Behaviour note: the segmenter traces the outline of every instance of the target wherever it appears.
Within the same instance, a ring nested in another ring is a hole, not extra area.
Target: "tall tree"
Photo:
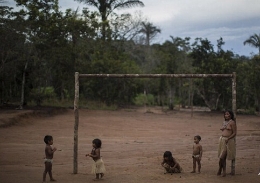
[[[30,0],[16,0],[16,5],[21,7],[20,12],[26,13],[25,19],[25,23],[27,26],[27,30],[26,34],[27,38],[27,42],[31,44],[31,52],[30,57],[32,58],[28,64],[28,70],[30,70],[30,78],[34,78],[31,84],[31,88],[37,91],[34,96],[34,100],[36,100],[39,104],[42,99],[44,91],[46,87],[51,85],[53,73],[52,60],[53,56],[54,48],[62,42],[61,37],[63,37],[62,22],[62,13],[59,11],[58,0],[44,0],[40,1]],[[40,75],[37,73],[41,73]],[[31,90],[31,94],[33,93]]]
[[[248,44],[249,45],[254,47],[258,49],[259,53],[260,56],[260,32],[257,36],[256,32],[255,34],[250,36],[247,40],[244,41],[244,45]]]
[[[13,99],[18,97],[19,93],[19,89],[21,79],[19,77],[22,65],[24,60],[23,57],[25,52],[24,45],[26,39],[25,34],[25,28],[24,24],[23,13],[17,13],[13,12],[13,8],[6,6],[0,6],[0,65],[0,81],[1,85],[0,90],[0,94],[1,100],[6,101]]]
[[[234,61],[232,63],[232,55],[229,50],[225,53],[217,54],[219,53],[214,51],[214,47],[211,42],[206,39],[197,38],[193,46],[193,50],[190,55],[193,60],[193,66],[195,66],[195,72],[199,74],[203,73],[212,74],[219,73],[217,74],[231,73],[235,71]],[[195,83],[199,96],[203,99],[205,103],[211,110],[215,110],[219,108],[220,96],[221,98],[224,94],[228,95],[232,92],[227,93],[227,89],[230,85],[229,80],[220,79],[214,78],[206,78],[204,79],[195,79]],[[224,43],[221,37],[218,41],[218,50],[222,50],[221,47]]]
[[[150,45],[150,41],[159,33],[161,33],[161,29],[155,26],[150,22],[142,22],[142,27],[140,31],[140,33],[146,34],[145,35],[145,45],[149,46]]]
[[[108,17],[113,11],[117,9],[121,9],[135,7],[139,6],[143,7],[144,5],[145,4],[141,1],[137,0],[75,0],[79,2],[83,2],[87,5],[93,6],[97,8],[101,16],[102,22],[102,37],[105,41],[106,37],[106,29],[109,25],[108,21]]]

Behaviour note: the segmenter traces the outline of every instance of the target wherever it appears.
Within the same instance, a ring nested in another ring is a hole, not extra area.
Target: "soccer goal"
[[[80,74],[77,72],[75,72],[75,88],[74,109],[74,114],[75,118],[74,129],[74,148],[73,169],[73,173],[77,175],[78,169],[78,133],[79,115],[78,111],[79,93],[79,78],[231,78],[232,80],[232,110],[234,113],[234,117],[236,120],[236,73],[234,72],[231,74]],[[235,160],[232,160],[231,165],[231,172],[235,173]]]

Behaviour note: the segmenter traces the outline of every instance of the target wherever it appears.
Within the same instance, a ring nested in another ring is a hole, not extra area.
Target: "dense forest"
[[[1,34],[0,49],[0,80],[1,84],[0,91],[1,105],[9,103],[16,103],[21,108],[27,104],[43,105],[44,101],[55,103],[62,101],[73,101],[75,89],[74,78],[75,72],[86,74],[231,74],[236,71],[237,79],[237,108],[253,113],[259,111],[260,105],[260,43],[260,33],[249,33],[249,39],[240,41],[246,46],[253,46],[259,49],[259,54],[248,57],[235,54],[231,51],[222,49],[225,42],[221,37],[217,40],[217,45],[213,45],[207,38],[196,38],[192,43],[189,37],[183,38],[171,36],[162,44],[152,44],[154,39],[162,30],[139,14],[116,14],[114,10],[121,8],[128,8],[145,5],[140,0],[110,0],[106,1],[98,0],[77,0],[84,3],[83,11],[68,9],[64,11],[59,10],[59,0],[15,0],[17,5],[16,9],[4,5],[4,1],[0,0],[0,30]],[[92,78],[80,80],[80,100],[86,103],[97,102],[107,106],[150,105],[166,106],[170,109],[174,109],[176,105],[183,106],[205,106],[213,110],[221,110],[225,108],[231,108],[232,102],[231,78],[176,78],[138,79],[126,78],[122,79],[116,78]],[[90,11],[89,6],[95,7],[97,11]]]

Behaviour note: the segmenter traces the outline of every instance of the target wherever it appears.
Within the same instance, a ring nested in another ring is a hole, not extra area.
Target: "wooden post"
[[[232,76],[233,74],[232,81],[232,110],[234,114],[234,118],[236,119],[236,113],[237,109],[236,104],[236,74],[234,71],[233,73]]]
[[[194,113],[193,108],[193,94],[194,96],[193,91],[193,80],[194,79],[190,78],[191,89],[190,93],[191,92],[190,96],[191,94],[191,118],[193,118],[193,111]]]
[[[237,109],[236,102],[236,74],[237,73],[233,72],[232,83],[232,110],[234,114],[234,118],[236,122],[236,113]],[[231,174],[234,175],[235,175],[235,159],[231,161]],[[236,139],[235,140],[236,142]]]
[[[75,91],[74,108],[75,121],[74,128],[74,166],[73,173],[76,174],[77,174],[78,168],[78,130],[79,118],[78,109],[79,93],[79,73],[77,72],[75,72]]]

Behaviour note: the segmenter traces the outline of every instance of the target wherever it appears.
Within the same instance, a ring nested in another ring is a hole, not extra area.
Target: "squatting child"
[[[181,173],[182,169],[178,162],[177,162],[175,158],[173,158],[172,153],[169,151],[165,151],[165,152],[163,156],[163,162],[161,164],[163,168],[164,166],[165,172],[166,170],[165,174],[168,173]]]

